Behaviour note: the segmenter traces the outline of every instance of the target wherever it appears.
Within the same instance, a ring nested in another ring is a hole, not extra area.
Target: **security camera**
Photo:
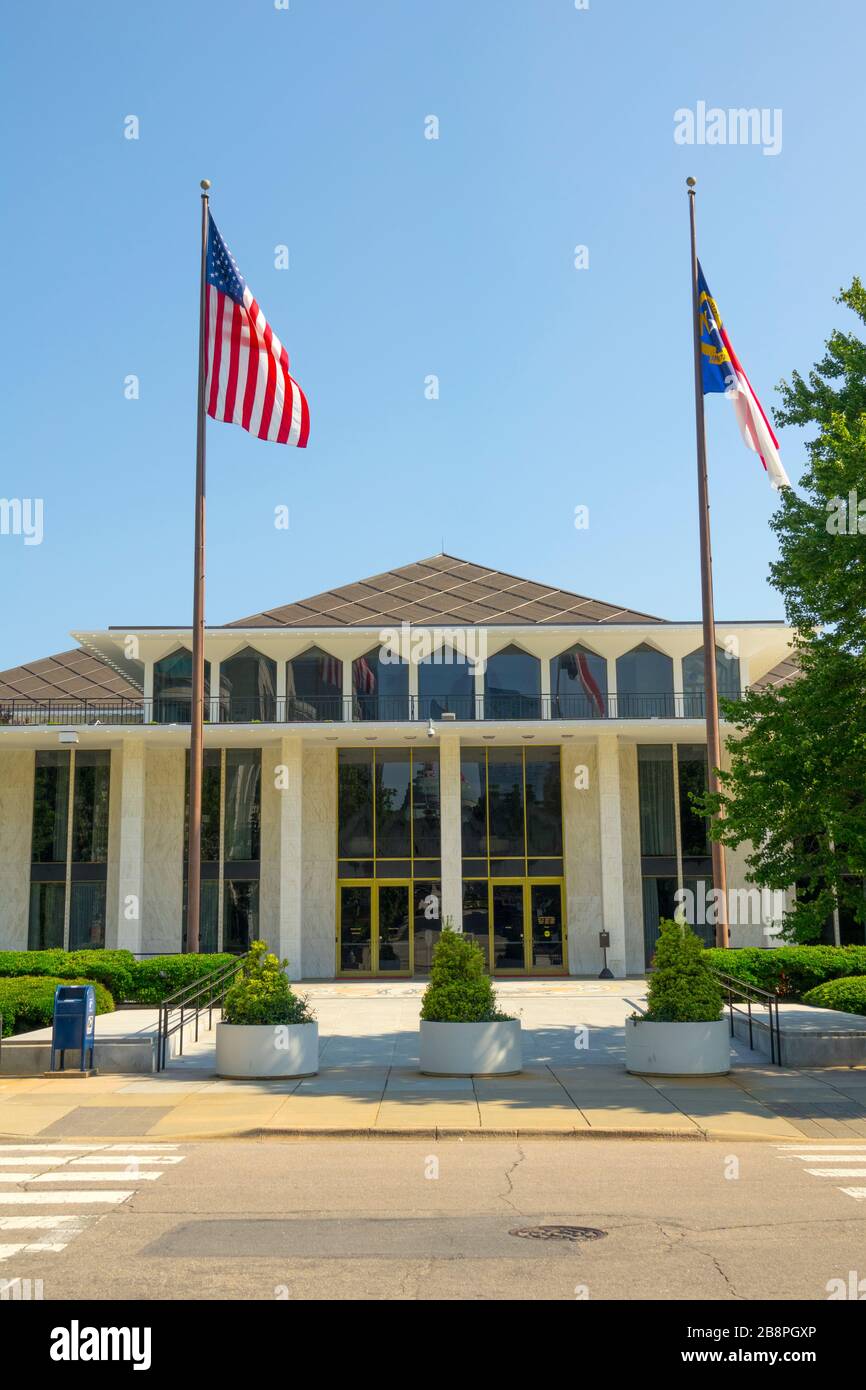
[[[432,718],[428,720],[427,738],[434,738],[436,735],[436,730],[433,723]]]

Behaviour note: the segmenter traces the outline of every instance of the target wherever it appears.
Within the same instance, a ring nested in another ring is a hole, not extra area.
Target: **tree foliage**
[[[771,582],[783,597],[787,618],[795,632],[793,657],[799,669],[796,680],[749,694],[740,702],[723,702],[724,713],[738,733],[729,743],[731,769],[720,772],[721,794],[700,799],[700,808],[713,816],[711,835],[732,847],[749,841],[749,879],[770,889],[798,885],[797,902],[786,923],[786,933],[800,940],[815,940],[836,906],[862,924],[866,919],[863,881],[866,876],[866,344],[855,333],[833,331],[824,354],[805,378],[797,371],[779,386],[782,404],[774,413],[777,424],[813,430],[805,445],[808,463],[798,490],[784,489],[772,526],[779,540],[779,558],[771,567]],[[866,291],[857,277],[837,299],[866,325]]]

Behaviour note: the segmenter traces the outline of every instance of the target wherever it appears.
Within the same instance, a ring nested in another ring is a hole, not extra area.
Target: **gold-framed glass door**
[[[389,977],[408,977],[413,969],[413,945],[411,884],[407,881],[372,881],[338,881],[337,974],[347,977],[365,977],[383,975]]]
[[[493,879],[489,881],[489,910],[490,956],[492,973],[499,975],[558,974],[566,971],[565,927],[562,879]]]

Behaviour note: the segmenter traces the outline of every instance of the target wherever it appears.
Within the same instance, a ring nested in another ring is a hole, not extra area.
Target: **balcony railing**
[[[206,701],[207,723],[276,724],[367,722],[403,723],[432,720],[436,723],[483,721],[568,721],[704,719],[705,711],[704,695],[689,693],[611,694],[598,702],[576,694],[535,696],[502,694],[449,697],[405,696],[370,696],[309,698],[289,697],[238,697]],[[190,700],[160,697],[155,700],[133,699],[81,701],[0,701],[0,727],[45,726],[92,726],[187,725],[190,721]]]

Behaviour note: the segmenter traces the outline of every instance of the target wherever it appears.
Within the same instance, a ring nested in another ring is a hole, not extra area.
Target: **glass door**
[[[529,884],[530,904],[530,960],[532,969],[545,972],[562,971],[564,966],[562,893],[562,883],[545,883],[533,882]]]
[[[507,882],[493,880],[490,885],[491,895],[492,957],[494,972],[523,972],[526,968],[525,936],[524,921],[524,885],[523,881]]]
[[[411,897],[409,884],[378,883],[377,888],[378,959],[374,968],[376,973],[392,975],[410,975],[412,971],[412,935]]]
[[[373,939],[372,886],[368,884],[342,884],[338,886],[339,904],[338,953],[338,970],[340,974],[360,975],[373,973]]]
[[[337,968],[338,974],[346,976],[410,976],[413,966],[412,901],[410,883],[376,882],[343,882],[338,885],[338,904],[339,908]]]

